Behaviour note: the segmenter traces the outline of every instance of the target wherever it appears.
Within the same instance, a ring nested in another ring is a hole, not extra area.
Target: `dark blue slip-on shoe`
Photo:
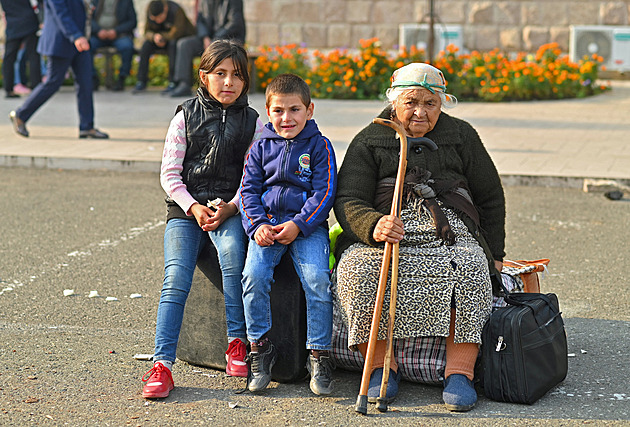
[[[459,374],[451,374],[444,382],[443,399],[446,407],[449,411],[460,412],[465,412],[471,410],[477,402],[477,395],[472,382],[465,375]]]
[[[377,368],[372,372],[369,383],[368,394],[367,393],[369,403],[376,403],[380,395],[380,391],[383,373],[383,368]],[[385,399],[385,403],[391,403],[395,398],[397,394],[402,375],[400,371],[396,372],[390,369]]]

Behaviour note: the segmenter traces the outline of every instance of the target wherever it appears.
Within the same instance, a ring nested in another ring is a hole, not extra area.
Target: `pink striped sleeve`
[[[182,110],[175,115],[170,124],[165,140],[160,173],[160,180],[162,187],[168,196],[172,198],[188,215],[190,207],[196,202],[187,190],[182,178],[183,163],[187,147],[184,115]]]

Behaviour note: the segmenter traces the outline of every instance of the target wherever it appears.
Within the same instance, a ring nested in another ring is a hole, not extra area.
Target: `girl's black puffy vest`
[[[231,200],[237,192],[242,174],[245,155],[252,141],[256,126],[257,112],[249,106],[247,96],[243,95],[233,104],[224,109],[221,103],[209,97],[205,89],[200,88],[197,93],[197,97],[186,101],[179,106],[177,111],[183,110],[186,126],[187,147],[183,164],[182,179],[192,197],[203,206],[210,200],[220,198],[227,202]],[[173,217],[187,217],[180,208],[178,213],[176,206],[169,202],[169,219]]]

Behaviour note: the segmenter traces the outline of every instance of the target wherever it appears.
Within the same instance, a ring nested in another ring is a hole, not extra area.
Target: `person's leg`
[[[129,76],[132,64],[134,49],[133,41],[131,37],[124,36],[120,37],[113,41],[113,44],[119,53],[121,57],[121,65],[119,71],[119,77],[125,77]]]
[[[18,52],[17,57],[16,63],[14,67],[14,86],[19,84],[24,85],[28,81],[28,77],[26,67],[26,61],[25,48],[23,45]]]
[[[173,80],[177,85],[173,92],[173,96],[179,96],[190,95],[192,84],[192,77],[193,60],[196,56],[200,56],[203,52],[203,41],[199,38],[195,36],[181,38],[177,41],[176,56]]]
[[[383,375],[383,371],[385,367],[385,358],[387,351],[387,340],[377,340],[375,344],[375,348],[372,361],[372,370],[370,377],[368,392],[368,402],[374,403],[380,395],[380,391]],[[390,359],[388,383],[385,397],[388,403],[395,399],[402,376],[393,353]],[[357,349],[362,354],[365,360],[367,353],[368,342],[357,345]]]
[[[471,382],[474,378],[474,369],[479,351],[479,345],[475,343],[461,343],[457,344],[454,342],[455,324],[455,317],[456,309],[452,307],[451,312],[450,332],[446,340],[446,356],[445,379],[454,374],[458,374],[465,375]]]
[[[384,367],[385,358],[387,350],[387,340],[377,340],[375,345],[375,349],[372,361],[372,371]],[[366,357],[368,344],[367,342],[365,343],[357,344],[357,348],[364,358]],[[392,354],[390,360],[390,364],[389,368],[395,372],[398,372],[398,365],[393,354]]]
[[[196,221],[192,220],[175,218],[168,221],[164,236],[164,256],[165,274],[157,313],[154,360],[163,360],[175,362],[177,344],[183,318],[184,308],[191,286],[198,257],[201,251],[209,241],[207,234],[198,225]]]
[[[149,62],[150,57],[154,54],[158,47],[152,42],[147,40],[143,44],[140,51],[140,55],[137,78],[138,83],[140,83],[146,86],[148,80]]]
[[[106,45],[104,41],[93,35],[90,39],[90,48],[92,52],[92,55],[95,56],[96,54],[96,50]]]
[[[291,243],[290,248],[294,266],[301,281],[305,293],[307,316],[307,340],[306,347],[312,351],[307,360],[307,369],[311,375],[310,388],[316,395],[329,395],[333,391],[332,372],[334,365],[330,358],[329,352],[332,347],[332,299],[329,264],[329,251],[330,247],[327,228],[319,227],[308,237],[299,236]]]
[[[243,302],[247,331],[247,337],[251,343],[260,340],[272,327],[270,300],[271,287],[274,282],[273,276],[275,267],[279,264],[283,254],[287,251],[287,246],[278,243],[265,247],[260,246],[252,239],[249,244],[242,280]]]
[[[27,59],[29,66],[29,82],[28,86],[32,89],[41,82],[42,77],[41,72],[41,58],[37,50],[38,37],[36,33],[27,36],[25,43],[25,52],[24,54]],[[26,80],[21,84],[26,85]]]
[[[15,95],[13,89],[15,82],[15,65],[18,53],[21,43],[21,39],[12,39],[5,42],[5,51],[2,64],[3,82],[7,98]]]
[[[72,68],[75,79],[75,86],[77,90],[77,98],[80,123],[79,126],[80,131],[85,131],[94,129],[93,85],[93,68],[92,55],[90,51],[86,51],[75,55],[72,62]]]
[[[210,238],[217,251],[222,274],[227,326],[227,335],[231,338],[240,338],[246,340],[247,334],[243,304],[243,290],[241,282],[247,251],[248,239],[243,229],[239,214],[227,219],[217,230],[209,232]]]
[[[294,266],[304,289],[306,299],[307,321],[307,348],[313,350],[330,350],[332,337],[332,298],[329,265],[329,242],[327,230],[323,227],[319,227],[308,237],[299,236],[291,243],[290,248]]]
[[[447,408],[452,411],[461,412],[471,410],[477,400],[477,396],[472,381],[474,377],[474,368],[479,351],[479,344],[473,343],[454,343],[456,308],[451,309],[450,331],[449,335],[446,339],[446,350],[445,387],[443,393],[443,399]]]
[[[172,82],[174,78],[174,70],[176,58],[177,41],[175,40],[167,42],[166,48],[169,64],[169,74],[168,76],[169,82]]]
[[[387,340],[377,340],[375,344],[374,353],[372,357],[372,371],[370,374],[370,381],[368,389],[368,402],[375,403],[378,398],[381,394],[381,384],[383,381],[383,370],[385,367],[385,356],[387,353]],[[392,353],[389,365],[389,378],[387,381],[387,390],[385,393],[385,399],[388,403],[393,401],[398,393],[398,388],[402,375],[398,368],[398,364]],[[357,348],[362,355],[364,359],[367,354],[368,343],[357,344]]]
[[[272,325],[270,301],[270,294],[274,271],[288,247],[278,243],[265,247],[259,246],[254,240],[250,240],[242,281],[243,287],[243,300],[248,338],[251,344],[251,350],[249,358],[251,362],[251,375],[248,387],[249,391],[256,392],[265,389],[271,380],[271,370],[275,362],[277,354],[275,348],[266,335]]]
[[[226,219],[217,230],[209,232],[210,238],[217,251],[218,258],[222,274],[222,278],[228,341],[228,348],[226,352],[227,363],[226,370],[227,375],[247,377],[247,364],[245,360],[247,355],[246,344],[247,338],[242,296],[242,286],[241,282],[247,249],[248,240],[241,223],[240,215],[236,215]]]
[[[16,110],[16,116],[24,122],[28,121],[35,112],[59,90],[65,79],[66,73],[72,61],[72,58],[68,58],[49,56],[47,64],[47,76],[46,81],[41,83],[34,89],[21,107]]]
[[[143,388],[143,398],[160,398],[167,397],[174,386],[171,371],[172,366],[176,358],[176,349],[183,318],[184,308],[188,294],[192,285],[193,276],[199,254],[203,248],[209,241],[207,234],[202,230],[194,220],[174,218],[167,222],[164,238],[164,256],[165,274],[157,313],[154,358],[154,365],[142,378],[146,383]]]

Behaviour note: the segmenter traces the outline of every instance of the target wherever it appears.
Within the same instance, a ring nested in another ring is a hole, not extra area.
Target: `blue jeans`
[[[195,220],[175,218],[167,222],[164,239],[165,276],[158,308],[155,341],[154,360],[164,360],[175,361],[177,344],[183,318],[184,308],[192,283],[193,275],[199,255],[207,244],[213,244],[216,248],[222,272],[227,324],[228,337],[246,339],[246,330],[242,298],[241,277],[247,249],[247,237],[242,227],[240,217],[236,215],[228,219],[215,231],[205,232],[200,228]]]
[[[307,348],[317,350],[330,350],[332,335],[332,300],[329,264],[329,246],[328,231],[323,227],[319,227],[308,238],[300,235],[288,246],[278,243],[265,247],[259,246],[254,240],[250,240],[243,276],[243,299],[248,338],[250,342],[258,340],[271,329],[271,318],[270,295],[274,271],[285,252],[289,250],[297,273],[300,279],[305,293],[307,316]]]

